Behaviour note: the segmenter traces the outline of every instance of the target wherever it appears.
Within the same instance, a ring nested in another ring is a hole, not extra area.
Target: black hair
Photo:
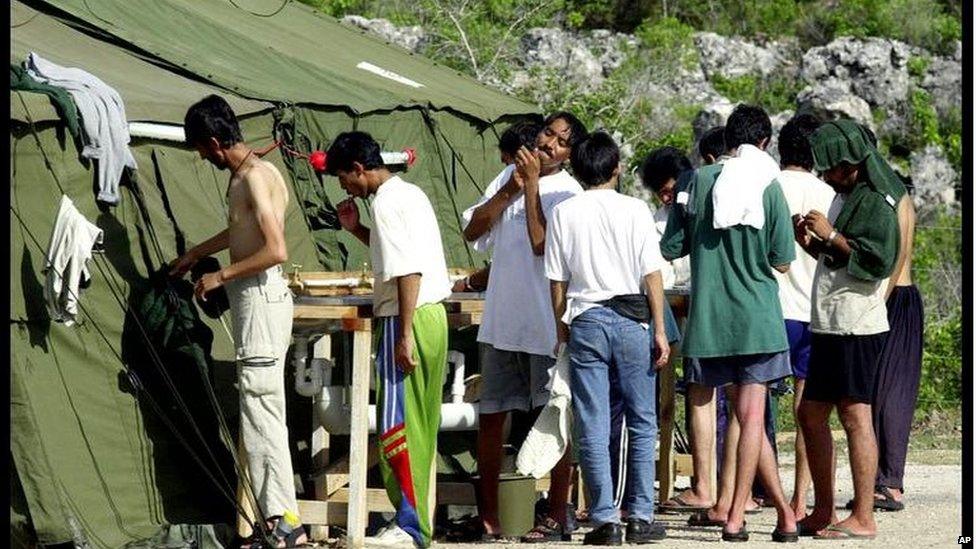
[[[184,122],[185,142],[191,146],[203,144],[211,138],[216,139],[221,147],[228,148],[244,140],[235,114],[229,104],[221,97],[213,94],[204,98],[190,107],[185,115]]]
[[[778,150],[782,166],[798,166],[810,172],[813,168],[814,162],[809,137],[821,124],[820,120],[812,114],[798,114],[789,120],[780,131],[778,138]]]
[[[570,136],[568,140],[569,146],[573,148],[584,138],[588,135],[588,131],[583,123],[574,115],[567,111],[558,111],[547,116],[543,123],[543,128],[547,127],[556,120],[561,119],[565,121],[569,127],[570,131]]]
[[[573,146],[571,154],[571,164],[575,178],[586,188],[597,186],[608,182],[613,176],[614,171],[619,167],[620,153],[618,147],[610,135],[602,131],[598,131],[584,137]]]
[[[640,169],[640,175],[644,186],[657,193],[671,179],[677,180],[680,174],[692,168],[691,162],[683,152],[673,146],[664,146],[651,151],[642,163]]]
[[[498,147],[501,152],[514,156],[523,145],[530,150],[535,149],[538,135],[541,130],[541,125],[531,122],[521,122],[512,125],[505,130],[500,137]]]
[[[733,150],[744,144],[758,146],[761,141],[770,139],[772,133],[771,122],[768,115],[761,107],[745,104],[739,104],[733,111],[727,120],[724,132],[725,143],[727,150]]]
[[[728,149],[725,144],[725,135],[724,137],[725,126],[715,126],[704,132],[699,141],[698,146],[698,152],[701,158],[707,161],[707,156],[711,156],[714,160],[726,153]]]
[[[326,170],[329,175],[337,175],[339,171],[347,172],[352,171],[354,162],[358,162],[367,170],[379,168],[384,166],[379,145],[368,133],[357,131],[340,133],[332,142],[326,154]]]

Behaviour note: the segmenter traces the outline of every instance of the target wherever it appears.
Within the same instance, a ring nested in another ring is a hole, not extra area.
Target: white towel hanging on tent
[[[69,326],[74,324],[78,311],[78,300],[81,284],[91,279],[87,264],[92,255],[93,246],[102,243],[103,231],[84,217],[67,196],[62,195],[57,216],[46,256],[44,296],[51,319]]]

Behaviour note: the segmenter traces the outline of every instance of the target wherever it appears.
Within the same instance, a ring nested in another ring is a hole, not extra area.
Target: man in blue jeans
[[[590,497],[590,519],[597,527],[583,538],[586,545],[621,545],[625,537],[614,501],[608,441],[610,418],[610,372],[616,373],[624,404],[630,447],[628,488],[623,508],[627,513],[626,542],[645,543],[666,538],[664,527],[653,522],[656,425],[655,393],[656,369],[668,363],[669,347],[665,331],[663,286],[660,270],[663,264],[652,214],[644,201],[617,193],[620,151],[608,134],[599,131],[583,139],[572,149],[571,160],[574,173],[585,191],[555,206],[547,231],[545,250],[546,275],[549,279],[559,347],[568,346],[579,461]],[[655,358],[652,364],[652,344]]]

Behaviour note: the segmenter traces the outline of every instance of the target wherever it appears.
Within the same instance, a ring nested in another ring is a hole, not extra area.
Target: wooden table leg
[[[667,501],[673,496],[674,479],[675,475],[673,443],[675,406],[675,383],[674,360],[659,371],[660,379],[660,397],[658,413],[659,421],[659,448],[657,466],[657,475],[659,483],[659,497],[661,502]],[[673,345],[670,353],[672,357],[676,355],[677,348]]]
[[[347,523],[348,543],[351,548],[363,548],[368,515],[366,495],[368,427],[369,382],[372,369],[370,360],[372,341],[370,320],[360,320],[357,328],[353,333],[353,347],[351,412],[349,484],[350,488]]]

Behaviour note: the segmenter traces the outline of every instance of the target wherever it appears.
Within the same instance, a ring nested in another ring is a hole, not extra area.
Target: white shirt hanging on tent
[[[85,218],[66,195],[62,195],[58,213],[47,251],[46,258],[44,296],[51,319],[69,326],[74,324],[78,311],[78,300],[81,284],[91,279],[87,264],[92,255],[94,245],[102,243],[103,231]]]
[[[72,96],[82,120],[85,137],[85,146],[81,155],[98,161],[98,200],[112,204],[117,204],[119,199],[118,190],[124,168],[136,169],[137,165],[129,148],[130,136],[122,99],[115,90],[93,75],[81,69],[63,67],[46,60],[31,51],[26,64],[27,73],[37,81],[65,89]]]

